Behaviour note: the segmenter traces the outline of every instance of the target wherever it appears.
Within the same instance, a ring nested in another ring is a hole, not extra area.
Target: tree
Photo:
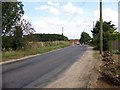
[[[28,21],[24,19],[22,19],[18,25],[19,25],[23,33],[23,35],[26,35],[31,34],[35,32],[35,30],[32,26],[32,24]]]
[[[107,43],[111,40],[115,40],[118,39],[117,34],[115,34],[116,30],[115,32],[116,29],[114,23],[113,25],[111,21],[108,22],[104,21],[103,24],[103,50],[105,51],[109,49],[109,43]],[[99,37],[100,39],[100,23],[101,22],[97,21],[95,26],[91,32],[93,33],[93,39],[92,43],[93,41],[93,45],[97,45],[95,47],[96,49],[100,49],[100,44],[99,46],[100,41]]]
[[[18,37],[14,37],[16,33],[15,32],[16,29],[18,31],[16,27],[17,23],[21,21],[20,20],[24,13],[23,6],[24,5],[20,2],[2,2],[2,50],[3,48],[7,50],[8,50],[8,49],[13,47],[14,45],[13,46],[14,42],[15,44],[14,39]]]
[[[13,26],[15,26],[20,20],[23,14],[24,14],[23,5],[21,2],[2,2],[2,35],[7,36],[5,35],[9,35],[9,34],[12,30]]]
[[[83,44],[88,43],[89,43],[91,39],[91,38],[88,33],[84,32],[81,33],[80,43],[82,44],[85,43]]]
[[[15,26],[14,35],[12,45],[11,49],[12,48],[14,50],[18,49],[23,47],[24,43],[22,38],[23,34],[22,30],[21,30],[20,26]]]
[[[25,44],[27,39],[25,39],[26,35],[33,33],[35,31],[30,22],[24,19],[22,19],[23,13],[24,15],[23,4],[20,2],[2,2],[2,8],[3,6],[2,11],[3,9],[2,18],[2,26],[3,24],[2,31],[2,48],[6,49],[7,50],[12,49],[14,50],[19,49],[23,47],[24,47]]]

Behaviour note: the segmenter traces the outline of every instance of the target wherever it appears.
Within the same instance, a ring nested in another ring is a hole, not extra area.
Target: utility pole
[[[102,21],[103,23],[102,18],[102,0],[100,0],[100,54],[102,54],[103,50],[103,30]]]
[[[62,27],[62,37],[63,35],[63,25]]]

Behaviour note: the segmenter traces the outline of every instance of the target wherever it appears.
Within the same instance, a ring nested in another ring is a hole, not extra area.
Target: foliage
[[[113,25],[111,21],[108,22],[104,21],[103,24],[103,50],[105,51],[109,49],[109,44],[107,43],[111,40],[119,40],[120,39],[119,36],[120,38],[120,33],[114,30],[116,30],[114,23]],[[100,43],[100,33],[99,35],[100,31],[100,23],[101,22],[97,21],[95,26],[91,32],[93,33],[93,38],[92,42],[94,46],[95,44],[95,48],[98,49],[100,48],[99,41]]]
[[[31,34],[35,32],[34,28],[33,28],[31,23],[28,21],[24,19],[20,19],[22,20],[20,21],[19,25],[23,33],[23,35],[27,35]]]
[[[115,54],[120,54],[120,50],[113,50],[112,53]]]
[[[84,32],[81,33],[80,43],[82,44],[85,43],[83,44],[88,43],[89,43],[91,39],[91,38],[88,33]]]
[[[46,42],[47,41],[68,41],[68,38],[62,35],[56,34],[31,34],[26,37],[27,39],[28,37],[29,41],[44,41]]]
[[[15,50],[23,48],[26,42],[25,38],[24,40],[25,35],[27,35],[33,33],[35,31],[30,22],[24,19],[22,19],[23,13],[24,15],[23,4],[20,2],[2,2],[2,12],[3,10],[2,17],[2,49],[8,50],[13,49],[11,50]]]
[[[12,32],[13,26],[14,26],[19,22],[23,14],[24,14],[23,5],[21,2],[2,2],[2,34],[5,36],[9,34],[10,34],[11,30]]]

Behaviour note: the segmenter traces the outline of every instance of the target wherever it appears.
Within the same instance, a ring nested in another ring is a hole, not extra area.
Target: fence
[[[109,41],[109,49],[112,50],[120,50],[120,39],[119,41],[117,40],[115,41]]]

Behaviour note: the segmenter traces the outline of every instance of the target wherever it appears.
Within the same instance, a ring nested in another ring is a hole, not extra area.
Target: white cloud
[[[44,10],[49,12],[53,14],[54,15],[59,15],[61,13],[65,14],[64,13],[67,15],[78,13],[76,14],[82,14],[83,13],[83,9],[75,6],[70,2],[69,2],[66,4],[62,6],[59,5],[59,3],[54,3],[50,1],[48,1],[47,5],[44,5],[40,7],[34,9],[39,10]],[[61,7],[61,8],[60,9],[60,7]]]
[[[51,7],[50,10],[51,13],[55,15],[59,15],[60,14],[59,10],[53,7]]]
[[[51,6],[59,7],[59,3],[55,2],[49,1],[46,3]]]
[[[66,22],[64,20],[60,20],[60,19],[56,17],[52,18],[48,17],[40,17],[42,18],[38,18],[37,20],[34,20],[33,25],[36,31],[36,33],[53,33],[60,34],[61,32],[62,23],[63,24]]]
[[[48,25],[45,21],[41,20],[42,21],[37,21],[33,22],[34,27],[38,30],[39,29],[48,29]]]
[[[65,24],[65,21],[63,20],[61,20],[57,17],[53,18],[46,18],[46,23],[48,23],[50,25],[61,26]]]
[[[54,7],[46,5],[44,5],[42,6],[34,9],[39,10],[43,10],[44,12],[44,10],[49,12],[54,15],[59,15],[60,13],[58,9]]]
[[[83,13],[83,9],[81,8],[79,8],[75,6],[70,2],[69,2],[62,7],[63,11],[64,12],[68,15],[76,13],[82,14]]]
[[[34,8],[37,10],[47,10],[51,7],[49,6],[45,5],[40,7]]]
[[[31,19],[25,14],[22,16],[22,19],[29,20]]]
[[[52,1],[48,1],[48,5],[53,5]]]
[[[103,20],[106,21],[112,21],[114,25],[115,24],[117,27],[118,23],[118,11],[116,11],[110,8],[107,8],[103,9]],[[94,20],[97,19],[95,20],[99,20],[100,15],[98,14],[100,14],[99,10],[95,10],[94,13]]]
[[[88,34],[89,32],[91,36],[92,35],[90,29],[91,31],[91,22],[85,22],[85,20],[83,19],[74,20],[69,23],[68,24],[67,20],[61,19],[57,17],[49,18],[51,17],[41,17],[37,18],[37,20],[34,20],[33,25],[36,31],[36,33],[50,33],[55,34],[53,33],[57,34],[61,34],[62,32],[61,28],[62,28],[63,25],[64,29],[64,35],[68,37],[70,39],[74,38],[74,34],[76,39],[77,37],[79,40],[80,36],[80,35],[83,30],[87,32]],[[77,26],[78,25],[80,26]]]
[[[17,1],[30,2],[45,2],[47,0],[19,0]],[[103,2],[119,2],[119,0],[103,0]],[[66,1],[79,2],[83,2],[84,0],[66,0]],[[92,2],[98,2],[98,0],[87,0],[84,2],[89,2],[87,3]],[[65,2],[65,0],[58,0],[59,2]],[[53,0],[53,1],[57,1],[57,0]]]

